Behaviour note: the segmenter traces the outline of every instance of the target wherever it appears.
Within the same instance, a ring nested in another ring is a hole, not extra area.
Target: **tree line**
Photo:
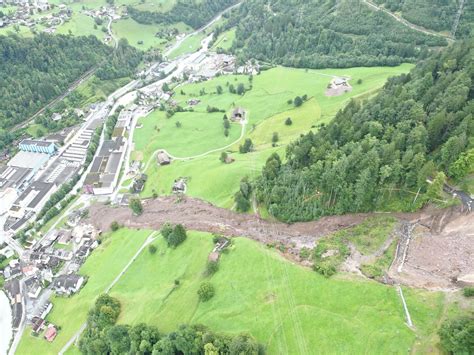
[[[213,17],[227,8],[237,3],[237,0],[214,0],[192,1],[185,1],[179,0],[170,11],[165,13],[161,12],[145,11],[137,9],[132,6],[128,6],[128,12],[131,18],[139,23],[146,24],[172,24],[180,22],[183,22],[196,30],[211,21]]]
[[[222,30],[236,26],[236,37],[230,50],[242,61],[256,59],[260,61],[294,67],[315,68],[339,68],[359,66],[394,66],[404,62],[414,62],[428,55],[431,47],[448,45],[445,39],[416,31],[400,23],[382,11],[374,11],[360,1],[344,0],[337,2],[333,0],[323,0],[315,1],[297,0],[290,2],[274,2],[268,5],[266,0],[252,0],[244,2],[229,18],[227,25]]]
[[[89,311],[86,328],[79,342],[79,348],[82,354],[90,355],[97,354],[165,354],[169,355],[190,354],[256,355],[264,353],[263,347],[257,343],[251,336],[244,334],[234,336],[216,333],[201,325],[182,325],[172,332],[168,334],[161,333],[156,327],[142,323],[132,326],[124,324],[116,324],[121,309],[120,302],[107,294],[103,294],[98,297],[93,308]]]
[[[312,220],[324,215],[387,209],[407,210],[416,207],[412,204],[418,194],[417,203],[425,201],[422,197],[434,198],[436,185],[441,188],[446,175],[459,180],[471,170],[474,127],[474,68],[471,61],[474,56],[474,39],[453,45],[450,49],[418,64],[410,73],[389,79],[381,92],[369,102],[352,101],[338,113],[330,124],[321,126],[318,132],[310,132],[288,146],[285,164],[277,154],[273,154],[268,160],[255,184],[257,200],[266,206],[271,214],[284,221]],[[440,181],[429,190],[426,179],[435,177]]]

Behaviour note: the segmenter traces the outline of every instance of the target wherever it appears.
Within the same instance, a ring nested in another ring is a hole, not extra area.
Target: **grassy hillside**
[[[308,70],[279,67],[266,71],[254,77],[251,84],[247,76],[238,75],[222,76],[206,82],[184,85],[176,88],[174,99],[185,108],[189,99],[196,98],[202,101],[194,107],[194,112],[178,112],[168,119],[164,111],[156,111],[139,121],[142,127],[135,130],[135,150],[132,157],[145,163],[149,162],[147,173],[150,177],[141,196],[151,196],[154,191],[161,195],[170,193],[173,180],[181,176],[188,177],[188,194],[208,200],[220,206],[232,207],[232,197],[242,176],[254,176],[259,172],[265,161],[275,150],[283,155],[286,145],[303,133],[315,128],[319,124],[329,122],[338,110],[344,106],[352,97],[364,97],[370,95],[384,84],[387,78],[408,71],[412,66],[407,64],[398,67],[390,68],[367,68]],[[207,113],[207,106],[223,109],[229,117],[234,107],[243,107],[247,112],[248,121],[243,138],[251,138],[255,146],[255,151],[247,154],[236,153],[241,140],[226,149],[236,161],[230,165],[223,164],[219,161],[220,151],[189,161],[174,161],[170,166],[158,167],[152,155],[157,149],[166,149],[170,154],[182,158],[203,154],[209,151],[225,147],[239,139],[242,127],[238,124],[231,124],[228,137],[224,137],[223,113]],[[325,95],[326,88],[333,75],[351,77],[352,91],[339,96],[329,97]],[[242,96],[230,93],[228,88],[231,84],[236,88],[240,82],[248,89],[253,87]],[[309,100],[296,109],[288,100],[307,94]],[[271,142],[273,132],[277,132],[279,136],[278,146],[273,148]],[[287,117],[291,117],[293,122],[290,127],[284,124]],[[223,95],[216,94],[217,86],[223,87]],[[176,122],[182,123],[180,128],[176,127]]]
[[[409,293],[407,302],[414,315],[414,322],[417,327],[416,333],[406,327],[401,302],[394,288],[360,280],[326,279],[311,271],[292,264],[279,256],[276,252],[247,239],[237,238],[229,253],[223,255],[218,272],[210,279],[216,290],[215,298],[206,303],[199,303],[196,293],[200,283],[204,278],[203,273],[208,254],[212,249],[212,239],[204,233],[191,233],[187,241],[175,250],[168,249],[162,239],[157,242],[158,252],[153,255],[147,252],[141,256],[110,294],[121,301],[122,311],[119,323],[135,324],[141,322],[155,325],[165,332],[173,331],[181,323],[202,323],[215,330],[232,333],[249,332],[266,345],[269,354],[284,353],[312,353],[315,348],[320,353],[365,353],[369,348],[372,353],[404,353],[411,347],[417,335],[433,331],[433,326],[440,315],[442,296],[436,293]],[[180,281],[179,287],[175,287],[175,279]]]

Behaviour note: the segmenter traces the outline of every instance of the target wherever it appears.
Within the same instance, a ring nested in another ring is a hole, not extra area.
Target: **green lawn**
[[[96,76],[92,76],[86,81],[85,81],[78,86],[76,90],[82,95],[82,100],[79,105],[82,107],[88,104],[95,103],[99,101],[104,101],[108,96],[119,88],[127,84],[132,79],[128,78],[122,78],[110,80],[99,80]]]
[[[80,274],[89,276],[88,282],[78,294],[70,298],[53,297],[53,308],[47,320],[61,327],[57,337],[53,343],[49,343],[43,339],[31,336],[30,328],[27,328],[17,350],[17,354],[57,354],[64,345],[86,320],[88,310],[92,306],[95,299],[111,283],[141,246],[151,232],[145,230],[135,231],[122,229],[107,237],[98,249],[94,251],[80,270]]]
[[[217,331],[232,333],[248,332],[266,345],[268,354],[287,353],[326,353],[407,353],[417,337],[431,334],[439,317],[443,299],[442,293],[414,292],[406,291],[406,299],[417,331],[412,331],[406,326],[401,301],[395,289],[373,282],[343,279],[326,279],[307,269],[291,264],[272,250],[245,238],[234,239],[234,244],[229,253],[223,255],[219,270],[210,280],[216,289],[216,296],[206,303],[199,303],[196,293],[200,283],[204,278],[203,273],[208,254],[212,249],[211,237],[203,233],[191,232],[187,241],[176,249],[168,249],[162,239],[155,243],[158,248],[157,254],[143,253],[110,293],[122,303],[122,312],[118,322],[132,324],[144,322],[158,326],[161,331],[170,332],[183,323],[197,323],[204,324]],[[179,287],[174,286],[175,279],[180,281]]]
[[[216,49],[220,48],[221,49],[226,50],[230,49],[235,38],[236,29],[234,28],[220,34],[214,43],[212,49],[216,50]]]
[[[155,48],[164,49],[169,42],[166,38],[161,38],[156,36],[156,33],[162,29],[175,28],[182,32],[186,31],[187,27],[185,24],[181,23],[166,27],[157,24],[149,25],[140,24],[130,18],[128,19],[124,19],[113,22],[112,29],[115,35],[119,38],[123,38],[127,39],[130,45],[142,50],[147,50],[151,48]],[[139,44],[140,40],[144,43]]]
[[[406,64],[395,68],[365,68],[309,70],[278,67],[261,73],[253,78],[253,88],[242,96],[229,93],[228,87],[232,84],[236,88],[240,82],[248,89],[250,85],[248,77],[241,75],[222,76],[205,82],[184,85],[177,88],[174,98],[181,106],[186,107],[188,99],[197,98],[202,101],[194,107],[194,112],[177,113],[168,119],[163,111],[156,111],[138,121],[143,127],[135,130],[135,149],[132,158],[146,163],[157,149],[165,149],[171,154],[178,157],[197,155],[210,150],[224,147],[239,137],[241,128],[236,124],[232,124],[229,138],[223,137],[222,113],[207,114],[207,105],[226,110],[228,117],[234,107],[241,106],[247,111],[248,122],[245,137],[251,138],[255,146],[255,152],[247,155],[237,153],[240,142],[228,149],[236,160],[233,164],[225,165],[219,162],[220,152],[190,161],[175,161],[168,167],[158,167],[153,160],[146,172],[150,177],[141,196],[151,196],[154,190],[160,194],[169,194],[173,180],[181,176],[188,177],[188,195],[199,197],[223,207],[232,207],[232,197],[237,189],[239,180],[245,176],[254,176],[259,173],[264,162],[275,149],[270,145],[273,132],[278,132],[279,140],[277,149],[284,157],[284,150],[286,145],[319,124],[329,122],[338,110],[354,97],[364,97],[382,86],[388,77],[408,71],[413,65]],[[351,92],[335,97],[325,97],[326,86],[331,79],[328,75],[350,76],[354,87]],[[309,100],[296,109],[293,104],[288,104],[287,100],[307,94]],[[291,117],[293,123],[290,127],[284,124],[287,117]],[[216,91],[219,84],[223,89],[223,94],[218,95]],[[180,129],[176,127],[177,120],[183,125]],[[362,79],[362,84],[356,84],[358,79]]]
[[[95,23],[92,17],[82,14],[78,13],[74,13],[74,14],[69,21],[58,27],[56,33],[59,34],[68,34],[70,33],[76,36],[86,36],[93,35],[101,40],[104,38],[105,34],[101,29],[102,26],[97,26],[97,30],[93,28]],[[106,26],[106,22],[104,22],[103,26]]]
[[[170,53],[169,57],[170,59],[174,59],[184,54],[196,52],[201,46],[201,41],[205,38],[205,34],[201,33],[198,33],[185,39],[181,44],[180,46],[179,46]]]

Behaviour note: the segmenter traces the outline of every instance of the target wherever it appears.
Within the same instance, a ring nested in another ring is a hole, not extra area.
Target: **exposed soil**
[[[159,229],[166,222],[182,224],[188,229],[222,234],[228,236],[245,236],[263,243],[277,242],[287,245],[294,245],[299,248],[306,246],[312,248],[318,238],[335,231],[357,225],[367,218],[370,214],[359,214],[325,217],[317,221],[297,223],[290,225],[276,221],[268,221],[251,214],[242,214],[218,207],[202,200],[189,197],[179,198],[175,196],[168,196],[143,201],[144,213],[139,216],[134,216],[129,207],[116,207],[100,204],[91,205],[89,216],[89,222],[102,230],[108,230],[112,221],[117,221],[125,226],[132,228],[140,228]]]
[[[285,256],[298,262],[296,255],[302,247],[313,248],[319,238],[336,231],[355,226],[374,214],[354,214],[324,217],[316,221],[295,223],[290,225],[276,221],[263,220],[252,214],[241,214],[215,206],[202,200],[189,197],[168,196],[143,201],[144,213],[139,216],[134,216],[128,207],[115,207],[98,203],[90,207],[89,222],[102,230],[108,230],[111,223],[115,220],[129,228],[147,228],[157,230],[165,223],[182,223],[187,229],[221,234],[229,237],[242,236],[250,238],[262,243],[273,243],[286,245],[287,251]],[[458,278],[468,279],[474,275],[474,214],[464,215],[456,208],[441,210],[429,208],[415,213],[396,213],[390,214],[400,220],[400,224],[396,231],[384,245],[379,254],[387,248],[393,238],[399,239],[396,257],[388,273],[391,279],[403,284],[433,289],[451,289],[459,287]],[[351,257],[352,263],[346,263],[345,269],[358,273],[358,265],[368,257]]]
[[[332,80],[331,80],[330,84],[326,90],[325,95],[330,97],[335,96],[339,96],[351,91],[352,91],[352,87],[347,80],[344,84],[336,84],[336,80],[338,78],[336,78]]]
[[[474,214],[462,214],[452,208],[427,218],[421,219],[416,224],[409,226],[400,237],[398,257],[393,264],[389,272],[390,277],[401,283],[431,289],[451,289],[468,284],[468,280],[474,276]],[[460,283],[458,279],[466,280]],[[408,247],[406,246],[409,238]]]

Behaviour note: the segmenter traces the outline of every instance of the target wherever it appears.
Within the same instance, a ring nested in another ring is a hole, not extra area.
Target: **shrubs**
[[[187,237],[186,231],[184,227],[180,224],[177,225],[173,228],[170,224],[166,223],[161,229],[160,232],[167,242],[169,247],[176,247],[183,242],[184,242]]]
[[[292,120],[289,116],[285,121],[285,125],[289,126],[292,125]]]
[[[474,297],[474,287],[465,287],[463,290],[463,295],[466,297]]]
[[[119,229],[120,229],[121,226],[120,225],[117,221],[113,221],[110,226],[111,231],[115,232],[116,231]]]
[[[215,292],[214,286],[209,282],[202,282],[197,292],[199,297],[200,301],[205,302],[209,300],[214,296]]]
[[[157,247],[154,245],[149,245],[149,249],[148,247],[150,254],[155,254],[157,250]]]
[[[247,138],[246,140],[245,138],[244,144],[239,146],[239,152],[243,154],[250,152],[253,150],[253,143],[251,139]]]
[[[441,344],[446,351],[452,354],[470,354],[474,353],[474,345],[473,341],[474,337],[474,317],[461,317],[454,319],[445,321],[438,332]]]
[[[129,205],[135,215],[141,215],[143,211],[143,207],[139,198],[134,198],[130,199]]]
[[[217,272],[219,268],[219,266],[218,261],[208,261],[206,265],[206,269],[205,274],[207,276],[211,276]]]

